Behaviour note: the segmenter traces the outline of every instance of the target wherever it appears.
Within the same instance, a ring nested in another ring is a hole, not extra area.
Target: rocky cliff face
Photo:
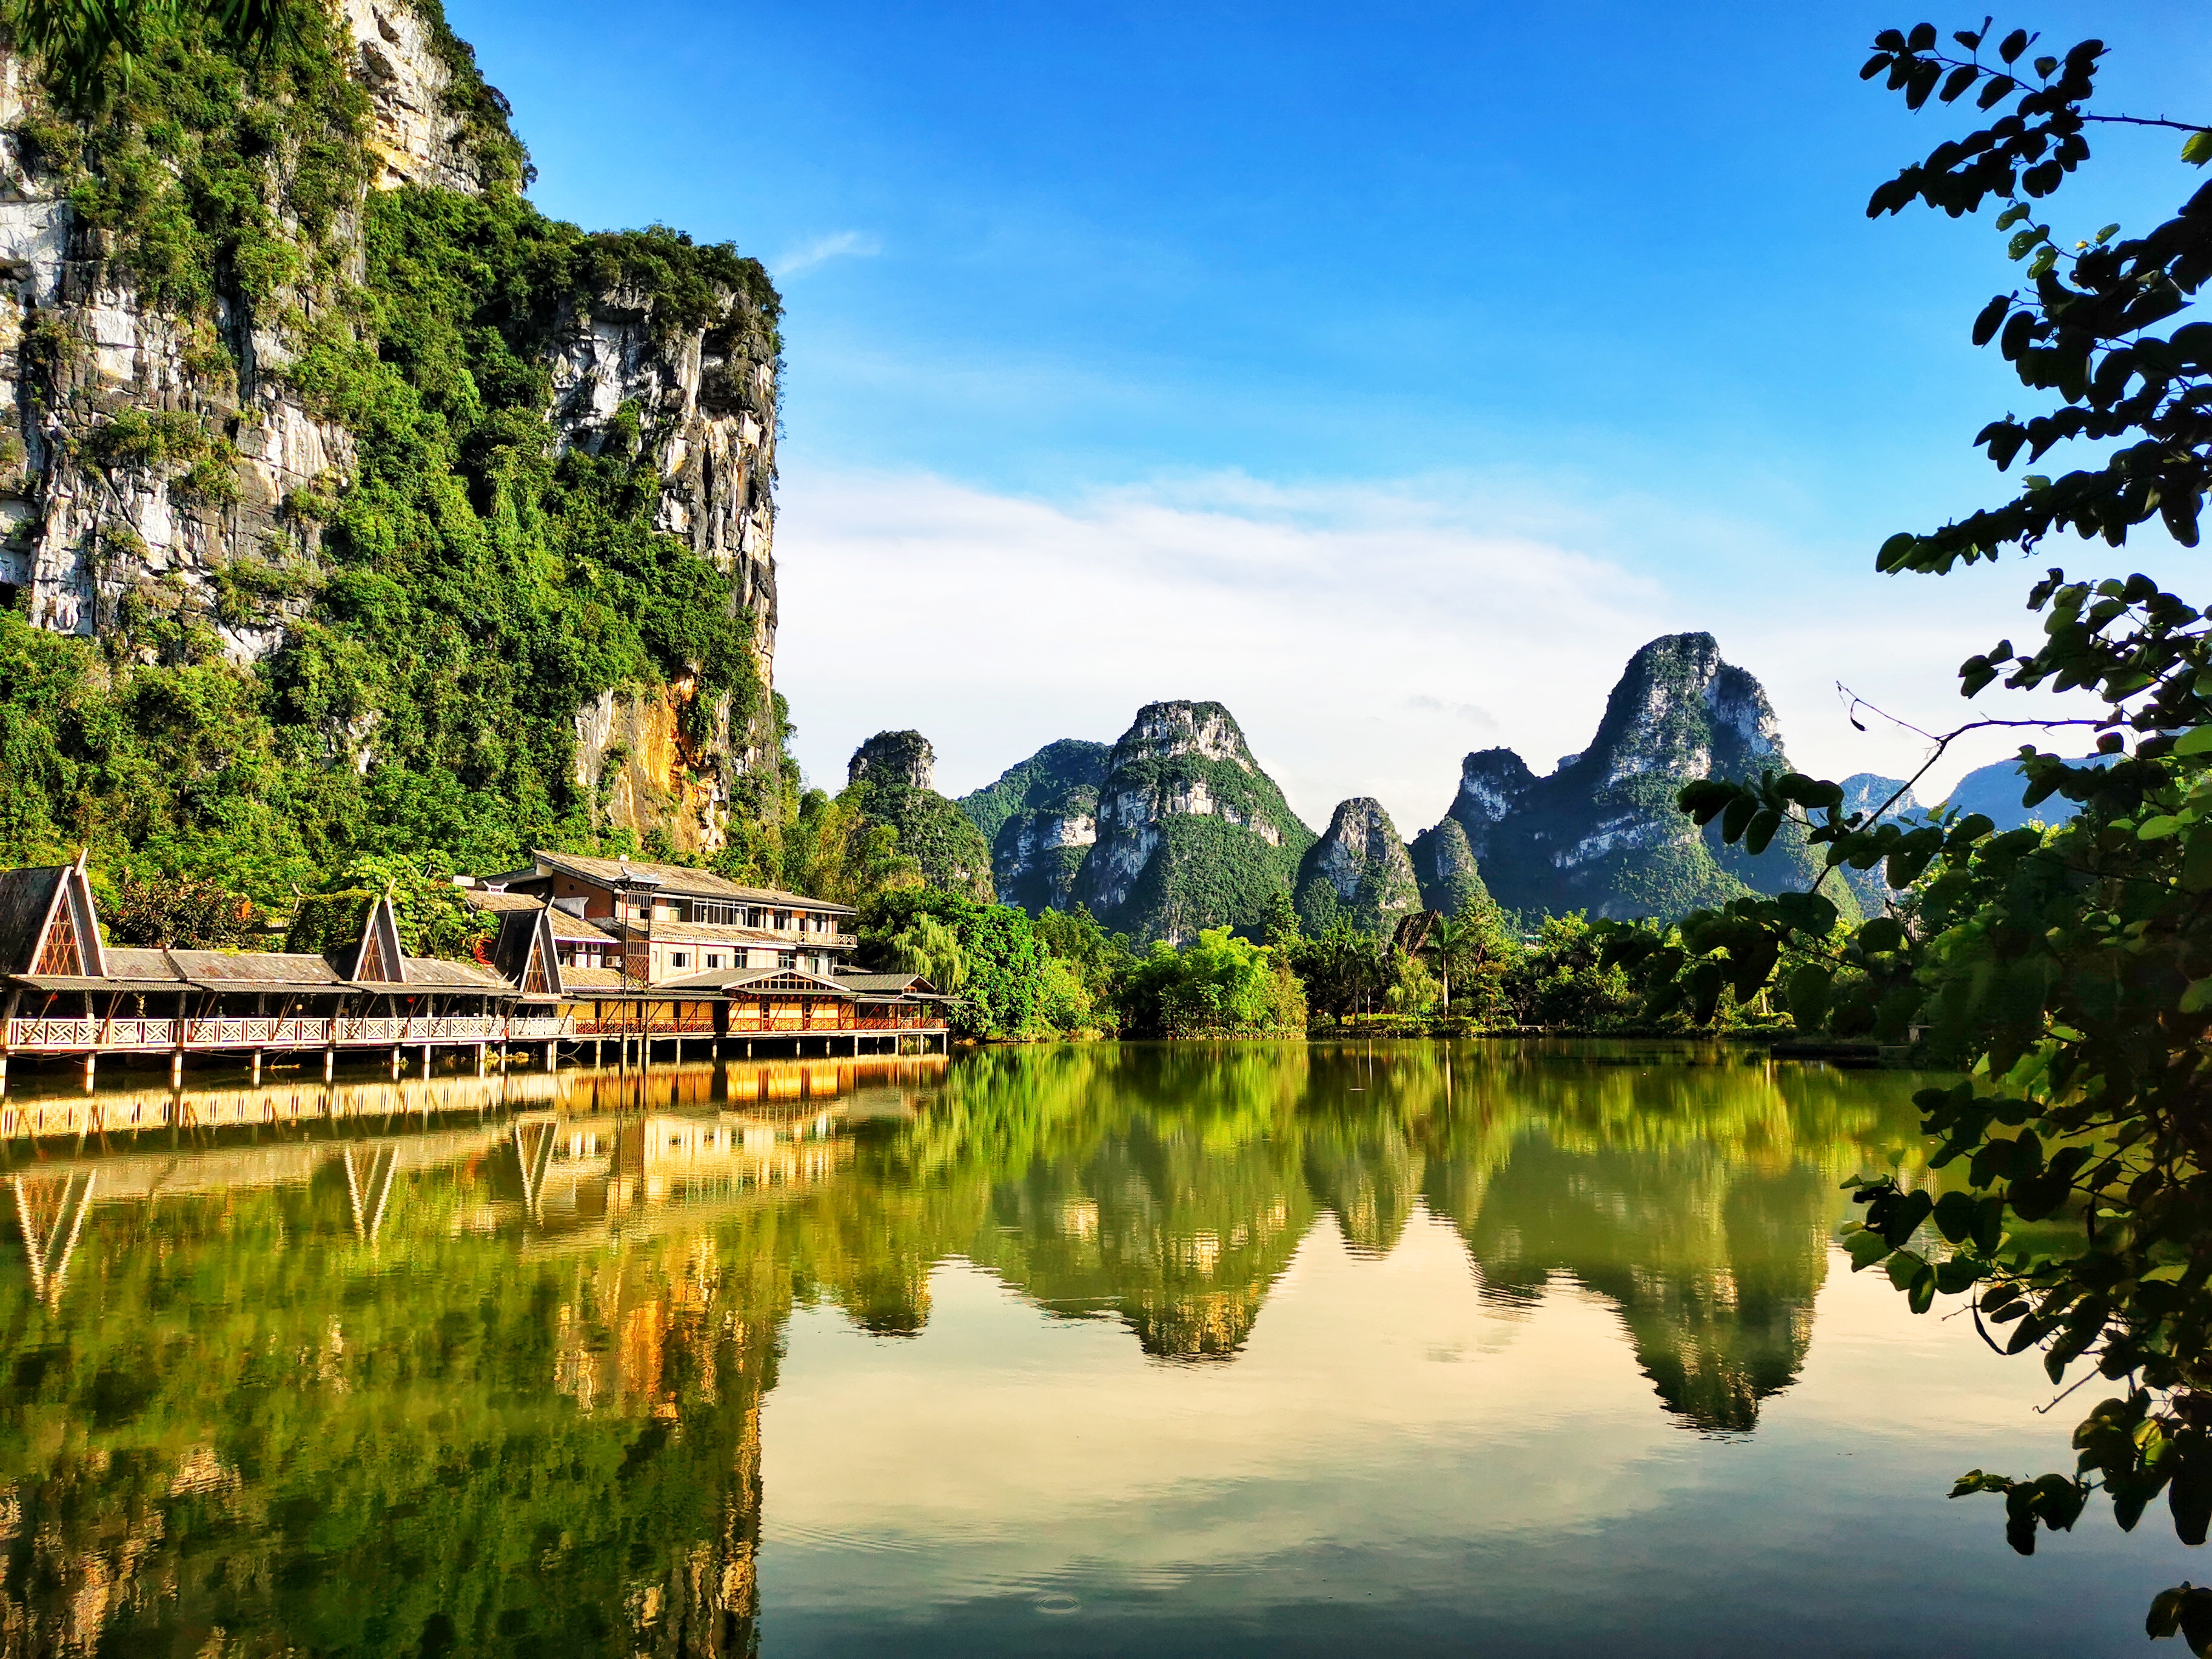
[[[777,354],[772,292],[650,280],[651,261],[585,256],[581,234],[531,217],[514,196],[523,163],[500,100],[435,13],[398,0],[347,0],[334,23],[317,21],[277,65],[236,68],[187,40],[154,50],[124,109],[78,122],[54,106],[21,60],[0,52],[0,403],[14,417],[0,442],[0,591],[41,629],[92,639],[127,660],[189,663],[210,653],[264,676],[345,621],[328,602],[337,568],[364,556],[360,534],[333,556],[359,489],[386,487],[362,437],[374,413],[334,368],[395,350],[379,333],[382,201],[404,195],[427,216],[441,199],[489,204],[478,218],[569,237],[569,280],[504,327],[511,374],[537,386],[544,448],[509,430],[520,469],[621,452],[651,483],[643,520],[726,580],[712,601],[744,620],[748,665],[690,660],[671,628],[664,668],[581,698],[572,724],[574,783],[600,826],[664,832],[677,847],[712,851],[725,840],[732,790],[780,752],[772,708],[776,600],[772,538]],[[324,758],[363,776],[397,755],[417,721],[363,673],[356,695],[315,719]],[[149,167],[173,174],[189,198],[205,178],[260,197],[229,205],[234,225],[165,221],[117,183]],[[240,131],[178,129],[161,100],[192,79],[238,90]],[[419,357],[404,362],[430,419],[441,419],[441,389]],[[729,688],[743,667],[755,688],[740,703]],[[386,562],[422,562],[403,540]]]
[[[933,789],[934,747],[919,731],[882,732],[866,740],[848,760],[848,784],[863,781],[926,791]]]
[[[1339,804],[1328,830],[1309,848],[1302,860],[1292,900],[1302,927],[1310,933],[1318,933],[1341,921],[1365,933],[1389,936],[1403,917],[1422,907],[1413,864],[1387,811],[1372,798],[1355,798]]]
[[[1112,928],[1144,937],[1185,942],[1207,927],[1259,927],[1272,898],[1287,889],[1313,834],[1292,813],[1279,787],[1258,767],[1232,714],[1219,703],[1172,702],[1147,705],[1114,748],[1108,775],[1100,788],[1095,840],[1073,880],[1071,894]]]
[[[994,883],[999,901],[1036,912],[1070,907],[1074,878],[1097,836],[1098,792],[1109,772],[1112,750],[1107,744],[1070,739],[1051,743],[985,787],[959,799],[957,805],[991,844]]]
[[[1759,860],[1721,844],[1717,829],[1702,832],[1674,810],[1674,799],[1683,781],[1705,776],[1741,777],[1789,769],[1772,708],[1755,678],[1723,660],[1710,634],[1682,634],[1656,640],[1637,652],[1612,692],[1592,743],[1547,776],[1536,778],[1510,750],[1468,755],[1449,817],[1462,830],[1492,893],[1509,907],[1531,911],[1585,908],[1601,915],[1675,915],[1752,889],[1771,891],[1804,882],[1818,867],[1799,835],[1786,831]]]
[[[991,850],[975,827],[954,803],[933,791],[933,746],[917,731],[879,732],[862,744],[848,761],[848,785],[838,799],[857,811],[864,824],[886,825],[894,832],[900,853],[910,859],[929,885],[984,902],[993,899]]]
[[[1407,847],[1423,908],[1447,916],[1456,916],[1466,906],[1486,902],[1489,895],[1480,873],[1479,861],[1460,820],[1449,815],[1437,824],[1419,834]]]

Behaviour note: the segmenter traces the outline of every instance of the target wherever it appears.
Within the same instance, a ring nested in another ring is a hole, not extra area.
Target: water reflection
[[[638,1079],[591,1073],[344,1085],[399,1092],[279,1109],[298,1090],[210,1091],[197,1129],[15,1150],[11,1186],[21,1248],[0,1269],[0,1541],[6,1550],[0,1645],[6,1652],[747,1652],[759,1612],[760,1413],[794,1306],[834,1304],[866,1332],[896,1339],[927,1328],[932,1273],[957,1256],[994,1275],[1048,1318],[1120,1321],[1145,1353],[1174,1364],[1233,1364],[1295,1252],[1326,1213],[1355,1255],[1387,1255],[1419,1208],[1449,1221],[1492,1306],[1522,1310],[1554,1281],[1571,1281],[1613,1307],[1662,1410],[1693,1430],[1745,1434],[1803,1364],[1844,1174],[1909,1139],[1909,1078],[1498,1048],[1243,1046],[995,1050],[961,1058],[700,1066]]]

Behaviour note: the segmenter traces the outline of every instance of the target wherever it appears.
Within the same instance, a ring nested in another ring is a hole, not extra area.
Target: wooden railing
[[[205,1048],[276,1049],[561,1040],[574,1036],[574,1023],[558,1016],[487,1016],[337,1017],[305,1018],[214,1017],[178,1019],[19,1018],[6,1023],[5,1046],[9,1051],[160,1051]]]
[[[183,1019],[19,1018],[6,1023],[4,1048],[12,1052],[166,1052],[178,1049],[294,1049],[563,1041],[639,1035],[635,1019],[520,1016],[313,1017],[309,1018],[213,1017]],[[763,1019],[759,1005],[733,1008],[726,1034],[732,1036],[766,1036],[852,1030],[942,1030],[943,1019],[922,1010],[888,1016],[848,1014],[840,1006],[803,1012],[795,1006],[771,1006]],[[649,1034],[655,1038],[714,1036],[710,1010],[700,1004],[698,1014],[652,1021]]]

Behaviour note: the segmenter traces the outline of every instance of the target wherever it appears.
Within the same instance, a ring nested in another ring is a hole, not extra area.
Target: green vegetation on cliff
[[[115,264],[204,340],[198,420],[225,443],[255,414],[236,400],[238,328],[215,329],[215,307],[288,336],[297,355],[270,373],[355,437],[356,471],[345,487],[287,507],[325,525],[319,560],[273,546],[267,563],[229,573],[240,615],[289,622],[282,647],[251,671],[233,665],[210,625],[158,587],[129,596],[97,641],[46,634],[14,611],[0,615],[0,860],[48,859],[89,842],[104,866],[210,874],[265,902],[362,854],[442,853],[466,868],[513,864],[533,844],[592,848],[603,841],[576,764],[576,714],[605,691],[681,684],[694,748],[712,745],[715,701],[727,696],[734,730],[758,714],[750,627],[728,578],[653,524],[659,488],[647,413],[629,408],[563,453],[552,422],[549,342],[562,320],[617,287],[661,330],[695,327],[731,306],[745,351],[774,359],[778,300],[757,264],[664,229],[597,236],[542,216],[518,194],[525,162],[496,100],[430,7],[433,30],[456,71],[452,91],[487,187],[480,197],[422,188],[368,191],[367,105],[343,68],[343,33],[314,9],[264,57],[241,61],[192,21],[149,15],[147,46],[131,79],[81,116],[40,115],[20,136],[69,185],[73,211],[113,234]],[[33,398],[61,396],[76,343],[62,337],[49,346]],[[357,216],[363,261],[359,283],[347,280],[342,232]]]

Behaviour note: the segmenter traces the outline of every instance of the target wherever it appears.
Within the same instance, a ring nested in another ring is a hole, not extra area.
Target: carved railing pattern
[[[205,1017],[183,1020],[151,1018],[19,1018],[5,1024],[5,1048],[12,1052],[164,1052],[176,1049],[300,1049],[511,1042],[527,1042],[636,1036],[635,1019],[528,1016],[343,1016],[332,1018]],[[770,1036],[836,1031],[942,1030],[943,1021],[923,1013],[886,1016],[849,1016],[842,1009],[773,1011],[777,1017],[763,1019],[757,1006],[733,1009],[727,1036]],[[649,1032],[654,1037],[715,1036],[710,1019],[687,1018],[680,1021],[654,1020]]]

